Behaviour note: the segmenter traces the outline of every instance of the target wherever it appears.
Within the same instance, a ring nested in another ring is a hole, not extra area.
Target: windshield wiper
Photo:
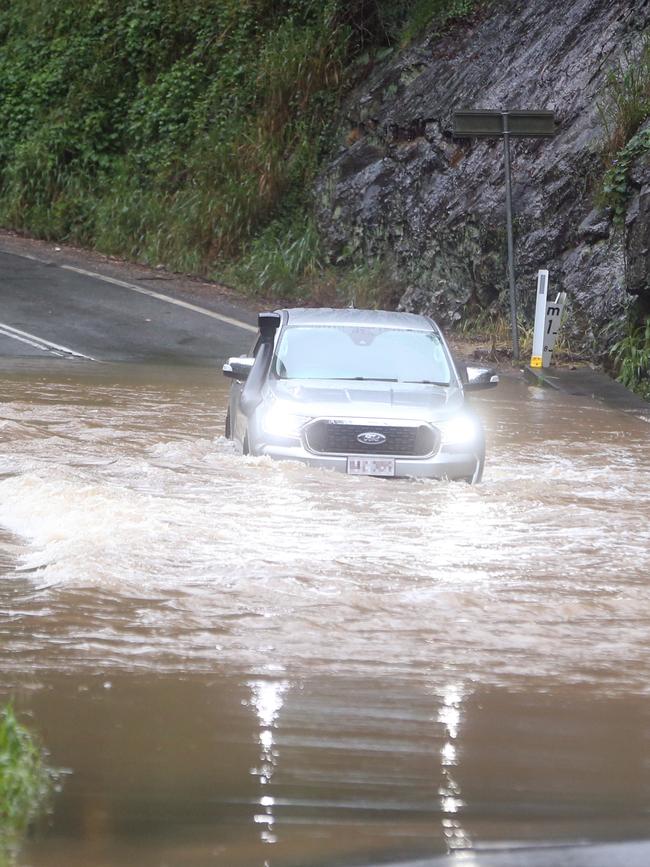
[[[383,382],[398,382],[398,378],[384,378],[366,377],[359,376],[355,377],[337,377],[333,379],[340,381],[360,381]]]
[[[380,378],[356,376],[358,377],[335,377],[334,380],[339,381],[359,381],[382,382],[400,382],[406,384],[422,384],[433,385],[443,387],[449,387],[450,382],[445,382],[429,380],[400,380],[396,378]]]

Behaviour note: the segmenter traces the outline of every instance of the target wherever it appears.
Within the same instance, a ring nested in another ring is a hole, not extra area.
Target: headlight
[[[310,420],[309,417],[297,415],[290,412],[281,404],[275,404],[262,416],[262,427],[264,432],[272,436],[281,437],[299,438],[301,430],[305,423]]]
[[[441,442],[442,445],[457,445],[459,446],[470,445],[478,441],[481,434],[481,430],[479,422],[471,416],[463,413],[461,413],[449,419],[435,423],[442,435]]]

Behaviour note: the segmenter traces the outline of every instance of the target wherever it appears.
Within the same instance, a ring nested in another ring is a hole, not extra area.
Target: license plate
[[[348,457],[347,468],[348,474],[358,475],[381,476],[395,476],[395,460],[392,458],[364,458]]]

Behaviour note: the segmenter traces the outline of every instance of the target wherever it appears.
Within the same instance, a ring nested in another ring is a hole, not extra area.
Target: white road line
[[[12,338],[26,344],[39,349],[43,351],[47,351],[47,348],[41,343],[34,340],[29,339],[25,338],[4,330],[1,326],[0,328],[0,335]]]
[[[41,264],[48,265],[55,264],[52,262],[30,254],[24,253],[17,253],[3,248],[0,252],[1,253],[31,260],[37,262]]]
[[[62,345],[57,344],[27,332],[22,331],[4,323],[0,323],[0,334],[11,338],[45,351],[49,351],[74,357],[92,361],[98,361],[95,358],[78,352]]]
[[[223,315],[207,309],[139,286],[131,283],[63,263],[60,268],[122,287],[155,299],[161,301],[184,308],[220,321],[224,323],[257,334],[257,327],[236,319]]]

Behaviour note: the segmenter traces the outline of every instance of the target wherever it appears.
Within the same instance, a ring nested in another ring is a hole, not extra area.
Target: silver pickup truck
[[[481,480],[485,454],[485,438],[480,418],[466,404],[465,391],[494,387],[499,378],[491,369],[457,367],[437,325],[428,317],[408,313],[352,309],[295,308],[259,314],[259,333],[249,355],[229,359],[222,371],[232,380],[225,434],[239,443],[243,453],[296,461],[358,475],[461,479],[474,483]]]

